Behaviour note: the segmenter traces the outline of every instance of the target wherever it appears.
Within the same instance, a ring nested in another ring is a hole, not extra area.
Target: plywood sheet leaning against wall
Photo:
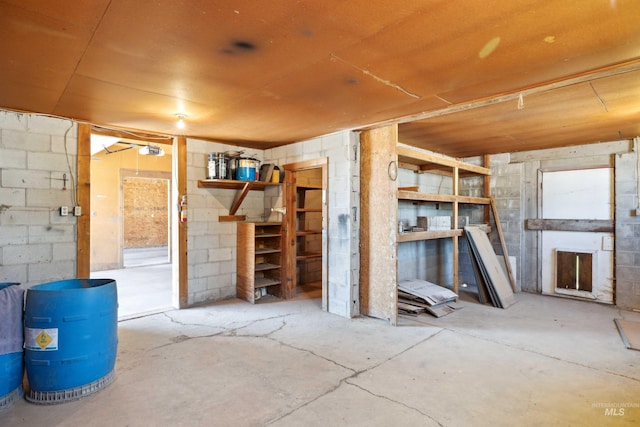
[[[474,256],[477,261],[489,294],[494,306],[502,308],[507,308],[516,302],[509,280],[501,266],[488,238],[485,232],[477,227],[469,226],[464,228],[465,234],[467,237]]]
[[[363,131],[361,135],[361,194],[360,198],[361,208],[360,261],[361,265],[360,280],[360,306],[362,314],[378,318],[388,319],[392,325],[397,325],[397,249],[396,245],[397,211],[397,185],[395,181],[397,174],[397,156],[396,152],[397,136],[397,124],[371,130]]]

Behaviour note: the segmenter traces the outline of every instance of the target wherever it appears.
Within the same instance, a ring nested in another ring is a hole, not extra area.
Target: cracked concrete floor
[[[359,426],[580,425],[638,425],[640,421],[640,352],[625,349],[612,319],[640,320],[639,313],[623,312],[609,306],[528,294],[517,294],[518,303],[504,311],[464,299],[459,303],[465,308],[441,319],[430,317],[402,318],[398,328],[372,318],[347,319],[320,311],[320,300],[306,299],[252,305],[236,300],[179,311],[175,310],[119,323],[119,345],[115,383],[98,393],[82,400],[53,406],[39,406],[20,401],[0,415],[0,426]]]

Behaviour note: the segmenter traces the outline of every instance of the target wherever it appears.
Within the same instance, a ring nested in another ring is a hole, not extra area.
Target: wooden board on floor
[[[626,348],[640,351],[640,322],[636,322],[622,319],[613,319],[616,325]]]

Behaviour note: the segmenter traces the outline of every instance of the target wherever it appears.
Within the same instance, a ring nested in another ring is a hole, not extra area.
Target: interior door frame
[[[90,278],[91,196],[91,180],[90,173],[91,151],[91,134],[95,133],[145,141],[151,139],[157,139],[159,135],[145,134],[137,138],[130,133],[104,129],[100,131],[93,130],[91,124],[85,123],[78,123],[77,138],[77,178],[76,187],[78,204],[82,209],[83,214],[77,218],[76,274],[78,278]],[[188,306],[187,248],[187,223],[179,222],[177,202],[172,208],[170,217],[172,232],[171,256],[173,267],[172,280],[174,284],[173,289],[173,305],[178,308],[184,308]],[[172,182],[170,196],[172,200],[179,200],[182,195],[186,195],[187,182],[186,137],[180,136],[175,138],[163,140],[163,144],[172,144],[173,163],[172,170]]]
[[[284,182],[284,193],[283,198],[287,212],[285,216],[284,227],[285,244],[283,248],[287,275],[285,278],[285,294],[288,297],[295,295],[295,282],[290,278],[296,274],[296,251],[294,250],[296,242],[296,210],[290,201],[295,200],[295,173],[301,171],[313,169],[321,169],[322,175],[322,268],[322,311],[328,311],[328,204],[327,196],[328,192],[328,158],[322,158],[292,163],[283,165],[285,173]]]

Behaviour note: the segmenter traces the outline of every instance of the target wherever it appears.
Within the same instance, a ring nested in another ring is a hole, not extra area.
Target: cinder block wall
[[[359,184],[359,136],[352,132],[342,132],[268,150],[264,154],[265,162],[281,165],[308,160],[328,158],[328,206],[329,212],[328,229],[328,312],[348,317],[359,315]],[[278,189],[267,189],[265,203],[271,206],[282,206],[282,195]]]
[[[398,243],[398,280],[422,279],[442,286],[453,287],[453,273],[452,242],[450,238],[433,240]],[[418,174],[412,171],[404,169],[398,169],[398,187],[418,186],[420,192],[434,194],[452,194],[452,178],[443,175],[431,174]],[[417,216],[452,216],[452,205],[448,203],[417,203],[410,201],[398,201],[398,221],[402,221],[405,227],[417,226]]]
[[[640,287],[636,279],[638,270],[635,264],[640,258],[640,220],[630,216],[631,209],[635,209],[633,195],[637,195],[637,180],[631,177],[635,176],[636,154],[630,152],[630,141],[622,140],[588,145],[513,153],[506,155],[492,156],[492,194],[496,199],[498,209],[510,256],[515,256],[517,261],[517,280],[523,291],[540,292],[541,288],[539,273],[540,269],[538,231],[525,230],[525,219],[539,218],[539,171],[547,171],[581,169],[606,166],[613,167],[615,157],[616,231],[615,243],[616,247],[615,267],[616,273],[616,305],[625,308],[640,308]],[[492,239],[495,250],[499,251],[498,241],[493,230]],[[521,183],[518,191],[516,181]]]
[[[616,197],[615,223],[616,231],[615,249],[616,253],[616,305],[621,308],[630,310],[635,309],[640,311],[640,218],[638,208],[638,168],[639,154],[638,151],[615,155],[615,175]],[[636,216],[631,215],[635,210]]]
[[[187,232],[188,238],[188,305],[236,297],[236,248],[237,226],[235,222],[219,222],[218,217],[222,215],[228,215],[237,193],[235,190],[198,188],[197,181],[207,178],[208,154],[214,152],[239,151],[247,149],[239,147],[193,139],[187,139],[187,178],[188,212]],[[246,215],[248,221],[260,222],[265,220],[265,198],[263,192],[251,191],[236,214]],[[250,150],[245,153],[261,160],[263,152]]]
[[[27,286],[58,280],[74,278],[76,274],[76,217],[59,215],[59,206],[73,206],[73,193],[70,178],[75,175],[77,146],[77,128],[71,121],[4,111],[0,111],[0,282],[19,282]],[[63,189],[63,174],[67,176],[67,190]]]

